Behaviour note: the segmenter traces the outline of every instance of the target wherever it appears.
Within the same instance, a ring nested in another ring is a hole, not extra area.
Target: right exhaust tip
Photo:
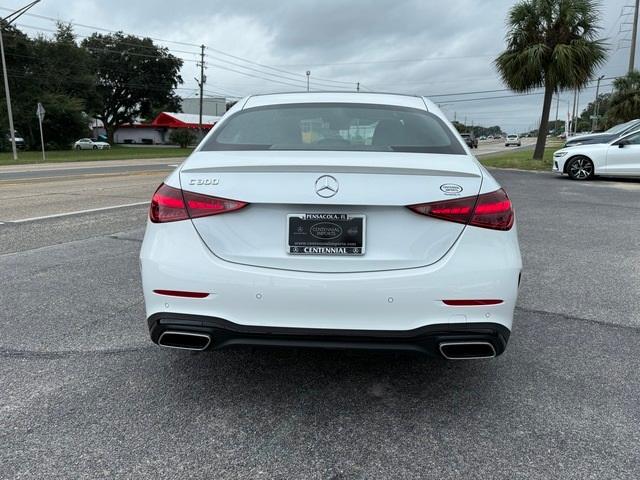
[[[164,347],[196,351],[201,351],[207,349],[211,342],[211,335],[201,333],[174,331],[165,331],[160,336],[158,340],[158,344]]]
[[[443,357],[448,360],[467,360],[491,358],[496,357],[496,351],[492,343],[485,341],[469,341],[465,342],[443,342],[439,344],[439,350]]]

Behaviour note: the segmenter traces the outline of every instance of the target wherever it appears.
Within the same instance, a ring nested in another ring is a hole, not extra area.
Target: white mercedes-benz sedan
[[[510,333],[521,271],[521,260],[512,205],[505,191],[477,161],[437,105],[422,97],[388,94],[352,93],[296,93],[251,96],[238,102],[209,133],[188,159],[166,178],[152,197],[148,224],[140,255],[147,320],[152,341],[166,347],[199,350],[237,345],[265,345],[330,348],[353,348],[414,351],[454,359],[493,357],[504,352]]]
[[[640,176],[640,129],[602,144],[587,144],[575,146],[568,146],[555,152],[553,158],[552,171],[560,175],[567,174],[572,180],[588,180],[597,175],[604,176]]]

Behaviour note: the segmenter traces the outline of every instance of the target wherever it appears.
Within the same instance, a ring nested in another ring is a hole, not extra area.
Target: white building
[[[223,97],[203,97],[203,115],[218,116],[222,116],[226,111],[226,99]],[[198,115],[199,113],[200,97],[192,97],[190,98],[183,98],[181,104],[182,112],[189,114],[193,114]]]

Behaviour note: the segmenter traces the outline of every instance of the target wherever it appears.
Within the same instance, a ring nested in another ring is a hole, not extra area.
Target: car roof
[[[251,96],[246,99],[242,109],[273,105],[283,104],[306,103],[356,103],[401,106],[426,110],[436,110],[437,108],[432,102],[419,96],[389,93],[349,92],[340,91],[342,92],[304,92],[282,93],[264,94]]]

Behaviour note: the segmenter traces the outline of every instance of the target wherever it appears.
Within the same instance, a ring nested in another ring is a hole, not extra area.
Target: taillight
[[[169,186],[163,183],[161,184],[152,197],[149,215],[152,222],[156,223],[160,223],[184,220],[189,218],[185,207],[182,191],[178,189]]]
[[[417,213],[441,219],[474,226],[498,230],[509,230],[514,224],[514,212],[510,201],[503,188],[490,193],[482,194],[477,197],[466,197],[443,201],[412,205],[407,208]]]
[[[160,223],[177,221],[208,216],[234,211],[245,207],[248,203],[239,201],[215,197],[187,191],[183,191],[169,186],[162,183],[154,194],[152,198],[150,210],[150,220],[155,223]]]

